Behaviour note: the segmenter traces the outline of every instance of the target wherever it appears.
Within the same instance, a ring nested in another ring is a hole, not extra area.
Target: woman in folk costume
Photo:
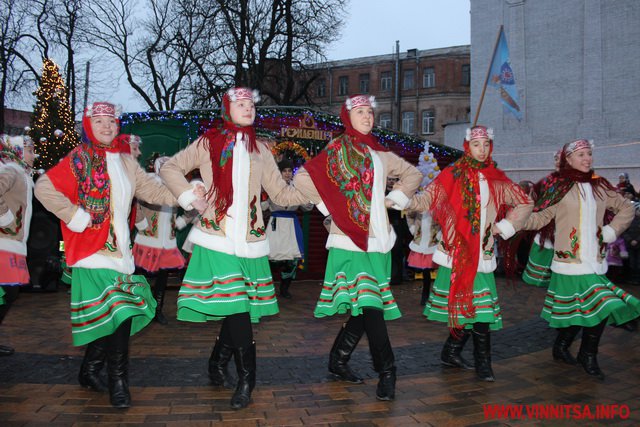
[[[161,169],[160,176],[185,209],[195,200],[190,190],[191,186],[183,176],[198,167],[208,193],[208,201],[194,205],[202,214],[187,238],[195,245],[178,297],[178,320],[197,322],[222,319],[222,325],[209,360],[209,374],[212,384],[219,386],[228,384],[227,363],[234,357],[239,379],[230,403],[233,409],[245,408],[249,403],[256,378],[256,351],[251,322],[258,322],[261,317],[279,313],[268,261],[269,249],[260,202],[262,187],[274,202],[282,206],[299,205],[310,201],[283,180],[270,149],[262,142],[257,142],[253,125],[256,113],[257,92],[246,88],[231,88],[224,94],[221,113],[223,126],[210,129],[201,137],[168,161]]]
[[[491,365],[490,342],[490,331],[502,329],[502,317],[493,272],[497,266],[494,251],[494,235],[499,235],[504,239],[510,238],[525,222],[533,207],[531,199],[496,166],[491,157],[493,146],[493,131],[483,126],[476,126],[468,130],[464,143],[464,155],[451,166],[447,168],[428,186],[426,191],[415,196],[409,208],[420,211],[430,211],[435,221],[441,225],[443,236],[432,260],[440,266],[424,315],[429,319],[448,323],[451,330],[440,355],[443,365],[472,369],[471,365],[461,357],[461,352],[470,334],[473,338],[475,367],[478,378],[485,381],[495,381]],[[509,207],[513,207],[502,220],[498,218]]]
[[[302,228],[298,219],[297,212],[299,208],[306,212],[313,208],[313,204],[299,206],[295,205],[286,207],[280,206],[269,199],[263,203],[263,210],[269,209],[271,213],[266,230],[270,248],[269,260],[272,265],[280,269],[281,278],[280,289],[280,296],[286,298],[292,298],[289,289],[291,282],[295,279],[296,273],[300,260],[304,258],[303,237]],[[290,185],[293,177],[293,163],[285,158],[278,163],[278,167],[285,181]]]
[[[169,270],[184,268],[185,260],[177,246],[176,237],[176,229],[180,230],[188,224],[182,216],[176,216],[178,207],[156,205],[138,201],[135,227],[139,230],[134,240],[133,253],[136,266],[156,276],[153,291],[157,303],[155,320],[165,326],[168,322],[162,311]],[[161,167],[170,157],[156,157],[153,163],[154,178],[158,183],[162,182],[158,174]]]
[[[605,377],[600,369],[596,357],[601,336],[607,323],[620,325],[640,316],[640,301],[607,279],[606,244],[616,240],[634,219],[634,209],[632,203],[622,197],[607,180],[595,174],[592,168],[592,141],[581,139],[567,144],[563,147],[559,173],[545,187],[536,204],[536,209],[525,225],[526,229],[538,230],[553,223],[554,243],[554,257],[551,265],[552,275],[541,315],[558,333],[552,352],[554,359],[573,365],[580,363],[588,374],[601,379]],[[581,328],[583,329],[581,346],[576,360],[569,351],[569,347]],[[608,225],[604,225],[605,210],[610,210],[615,214]]]
[[[553,223],[550,223],[535,235],[529,254],[528,260],[522,275],[522,279],[525,283],[540,287],[548,287],[551,277],[551,263],[553,259]],[[534,192],[536,200],[544,191],[553,191],[553,186],[557,179],[562,148],[554,154],[554,160],[555,170],[550,174],[538,182],[534,187]],[[541,209],[536,205],[534,213]]]
[[[401,317],[389,284],[391,268],[391,251],[396,237],[387,217],[386,207],[405,208],[423,177],[416,168],[388,150],[371,133],[374,123],[375,98],[371,96],[357,95],[345,99],[340,117],[346,131],[330,142],[322,152],[306,163],[294,179],[294,185],[311,199],[323,214],[332,216],[329,235],[326,246],[329,250],[324,282],[314,313],[317,318],[348,313],[350,317],[338,334],[330,352],[329,371],[338,378],[353,383],[362,383],[362,379],[350,370],[348,360],[366,330],[375,371],[379,374],[376,396],[379,400],[392,400],[395,396],[396,367],[385,321]],[[399,177],[392,191],[385,196],[387,174]]]
[[[4,302],[0,304],[0,325],[8,312],[11,305],[18,295],[19,286],[29,284],[30,278],[26,262],[27,250],[27,243],[32,213],[32,197],[33,189],[32,168],[35,158],[33,141],[27,136],[18,136],[10,137],[3,134],[0,138],[0,298]],[[0,345],[0,356],[7,356],[13,354],[14,349],[7,346]]]
[[[129,336],[138,332],[154,318],[156,303],[144,276],[133,275],[135,268],[130,245],[130,234],[128,219],[133,197],[152,203],[163,205],[173,205],[177,202],[168,190],[147,174],[130,155],[121,153],[128,135],[118,135],[119,128],[118,113],[114,105],[106,102],[95,102],[85,110],[82,122],[84,142],[72,150],[56,165],[39,178],[35,187],[35,194],[44,207],[60,218],[67,262],[73,269],[71,291],[71,316],[73,345],[87,345],[78,380],[82,386],[98,391],[106,389],[99,375],[106,359],[111,405],[120,408],[130,407],[131,402],[128,381]]]

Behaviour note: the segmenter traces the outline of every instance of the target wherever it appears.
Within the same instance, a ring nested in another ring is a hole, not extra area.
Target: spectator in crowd
[[[406,278],[405,263],[405,253],[407,246],[407,241],[411,235],[405,218],[404,211],[400,211],[395,209],[387,209],[390,224],[393,228],[396,235],[396,239],[393,247],[391,251],[391,277],[390,286],[401,285]],[[398,176],[388,176],[386,182],[386,193],[393,191],[394,186],[398,180]]]
[[[620,173],[619,176],[619,181],[617,185],[617,188],[620,192],[625,193],[630,193],[633,197],[634,199],[638,196],[633,186],[630,181],[629,174],[627,173]]]

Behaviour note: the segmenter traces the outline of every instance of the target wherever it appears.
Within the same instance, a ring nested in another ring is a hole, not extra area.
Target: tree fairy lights
[[[79,137],[76,131],[68,96],[68,91],[65,84],[60,75],[58,66],[50,59],[44,59],[43,69],[40,87],[35,91],[36,100],[29,133],[35,144],[35,150],[40,156],[35,163],[38,168],[48,169],[54,165],[74,147],[79,143]]]

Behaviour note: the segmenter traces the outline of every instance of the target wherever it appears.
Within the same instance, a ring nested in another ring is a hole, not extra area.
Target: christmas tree
[[[424,141],[424,148],[422,153],[421,153],[417,167],[423,175],[423,179],[420,186],[420,190],[424,190],[428,185],[432,181],[439,175],[440,169],[438,165],[437,160],[429,150],[430,146],[429,141]]]
[[[31,121],[31,127],[29,133],[35,144],[35,150],[40,156],[36,163],[37,168],[47,169],[53,166],[73,148],[79,143],[80,139],[76,131],[66,86],[60,75],[58,66],[50,59],[44,59],[40,88],[35,92],[36,102]]]

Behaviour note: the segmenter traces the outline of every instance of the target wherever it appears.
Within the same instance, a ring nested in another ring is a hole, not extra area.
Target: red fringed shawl
[[[452,258],[452,267],[449,297],[449,323],[452,328],[459,328],[457,319],[458,313],[469,318],[476,316],[473,304],[473,283],[476,275],[480,252],[480,224],[481,206],[479,182],[479,172],[486,178],[490,193],[490,201],[495,205],[498,212],[505,210],[501,207],[505,204],[504,197],[507,191],[515,195],[518,202],[525,203],[529,200],[524,192],[506,176],[502,170],[498,169],[490,158],[484,162],[479,162],[473,159],[467,152],[465,155],[437,176],[428,189],[432,194],[431,213],[433,217],[442,227],[443,241],[450,245],[445,248]],[[488,234],[492,230],[486,230]]]

